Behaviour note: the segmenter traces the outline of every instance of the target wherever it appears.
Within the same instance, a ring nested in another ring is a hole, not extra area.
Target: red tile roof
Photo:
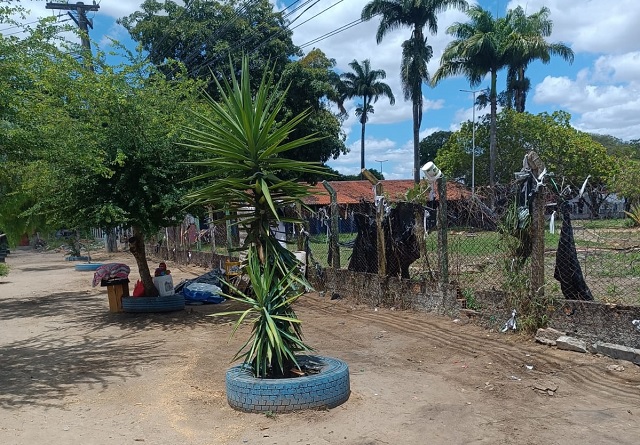
[[[329,183],[335,191],[337,195],[337,200],[339,205],[359,204],[363,199],[366,202],[373,202],[374,196],[373,186],[368,180],[362,180],[358,181],[329,181]],[[407,191],[413,188],[415,184],[413,180],[382,180],[384,194],[393,202],[398,201],[403,201]],[[311,188],[312,195],[304,199],[306,205],[325,206],[330,204],[330,198],[328,192],[320,182]],[[456,182],[447,181],[447,197],[448,201],[452,201],[470,197],[471,193],[462,185]]]

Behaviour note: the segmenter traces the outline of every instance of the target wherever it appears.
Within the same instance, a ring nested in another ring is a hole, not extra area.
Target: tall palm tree
[[[376,102],[380,97],[384,96],[388,97],[391,105],[395,105],[395,98],[389,85],[378,80],[387,78],[385,70],[372,70],[370,64],[370,60],[364,60],[361,65],[355,58],[349,65],[353,71],[341,74],[341,78],[345,87],[344,98],[362,97],[363,102],[356,110],[356,114],[361,124],[361,170],[365,168],[365,126],[369,118],[369,114],[373,114],[374,110],[371,104]]]
[[[433,86],[445,78],[461,74],[465,76],[472,87],[477,87],[488,73],[490,75],[489,101],[490,105],[490,154],[489,177],[492,190],[495,184],[495,168],[497,153],[496,123],[497,115],[497,72],[505,66],[505,41],[508,29],[505,18],[494,19],[490,12],[478,6],[473,6],[466,11],[470,20],[466,23],[456,22],[448,28],[447,33],[453,36],[454,40],[448,44],[441,58],[441,63],[432,80]]]
[[[465,10],[469,6],[465,0],[373,0],[363,8],[361,15],[362,20],[369,20],[376,16],[381,15],[380,23],[376,35],[378,45],[387,33],[405,26],[412,29],[411,37],[402,44],[401,78],[405,100],[412,100],[413,106],[414,181],[419,183],[420,177],[419,152],[419,131],[422,120],[423,97],[422,92],[422,83],[429,83],[427,64],[432,56],[432,50],[424,34],[425,26],[433,34],[437,34],[437,14],[451,8]]]
[[[546,64],[550,61],[551,56],[559,56],[570,63],[574,61],[574,53],[568,46],[562,43],[549,43],[544,39],[551,35],[553,24],[549,17],[551,11],[546,7],[542,7],[537,13],[527,16],[522,7],[518,7],[507,12],[506,21],[511,31],[506,42],[505,55],[508,65],[508,77],[507,92],[513,99],[514,107],[517,112],[524,112],[527,92],[530,88],[530,80],[524,75],[528,65],[535,60],[539,60]]]

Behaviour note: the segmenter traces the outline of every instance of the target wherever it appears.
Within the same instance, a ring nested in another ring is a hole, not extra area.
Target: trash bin
[[[114,280],[101,280],[101,287],[107,287],[108,296],[109,304],[109,311],[115,313],[122,312],[122,297],[129,297],[129,292],[128,279],[118,279]]]
[[[174,295],[175,294],[173,282],[171,275],[164,275],[162,276],[154,277],[153,280],[154,285],[158,291],[161,297]]]

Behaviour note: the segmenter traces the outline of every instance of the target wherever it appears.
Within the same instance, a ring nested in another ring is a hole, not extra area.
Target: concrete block
[[[556,346],[556,342],[559,337],[567,335],[563,332],[552,328],[539,328],[536,333],[535,340],[543,344],[551,346]]]
[[[640,365],[640,349],[637,349],[615,344],[610,343],[596,342],[594,346],[597,352],[615,359],[629,361],[635,364]]]
[[[586,353],[587,351],[587,343],[583,340],[577,339],[573,337],[563,335],[556,340],[556,345],[559,349],[577,352]]]

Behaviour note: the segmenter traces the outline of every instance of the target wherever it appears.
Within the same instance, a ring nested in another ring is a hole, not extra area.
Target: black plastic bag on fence
[[[556,255],[556,262],[554,274],[554,278],[560,282],[562,292],[565,299],[572,300],[594,300],[591,292],[585,281],[577,255],[574,236],[570,216],[570,209],[568,204],[564,203],[561,207],[563,217],[563,221],[560,239]]]

